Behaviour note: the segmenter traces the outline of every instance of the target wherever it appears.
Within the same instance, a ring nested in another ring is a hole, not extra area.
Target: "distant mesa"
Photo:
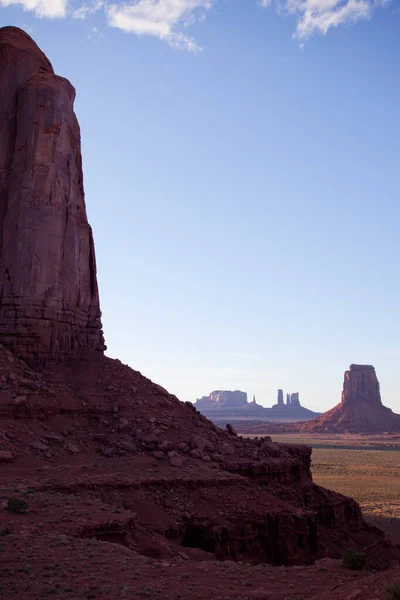
[[[234,391],[225,391],[219,390],[211,392],[209,396],[204,396],[196,401],[195,406],[199,411],[215,423],[219,425],[226,424],[229,420],[236,419],[246,420],[251,419],[256,419],[265,421],[284,422],[310,420],[319,414],[301,406],[298,392],[286,395],[286,404],[284,401],[284,394],[282,389],[278,389],[277,404],[269,408],[267,408],[257,403],[254,395],[252,402],[248,402],[247,393],[238,390]]]
[[[202,410],[223,410],[246,409],[248,405],[247,393],[243,392],[237,390],[235,391],[214,391],[208,396],[204,396],[196,401],[196,408],[202,412]]]
[[[375,368],[371,365],[363,365],[351,364],[349,370],[345,371],[341,402],[330,410],[315,418],[304,423],[300,421],[289,423],[264,423],[260,420],[251,422],[243,423],[232,421],[237,430],[243,433],[263,434],[278,433],[357,434],[400,433],[400,416],[382,404],[380,390],[380,385],[376,375]],[[278,406],[282,400],[278,394]]]

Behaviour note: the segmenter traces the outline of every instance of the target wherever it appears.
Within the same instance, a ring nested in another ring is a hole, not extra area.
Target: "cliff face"
[[[0,341],[29,363],[40,364],[64,360],[82,346],[102,351],[104,348],[96,273],[96,264],[92,231],[87,219],[84,197],[79,125],[73,110],[75,91],[68,81],[55,75],[51,64],[29,36],[16,28],[7,27],[0,29],[0,134],[2,142],[0,149]]]
[[[364,402],[373,407],[382,407],[380,392],[380,386],[373,366],[369,365],[358,365],[352,364],[347,372],[345,372],[342,396],[342,403],[346,405],[355,404],[360,402]]]

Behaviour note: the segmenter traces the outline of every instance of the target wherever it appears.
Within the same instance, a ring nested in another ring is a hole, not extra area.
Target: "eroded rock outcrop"
[[[16,28],[7,27],[0,29],[0,315],[0,341],[22,358],[33,364],[45,364],[53,360],[62,361],[84,346],[102,351],[104,347],[96,272],[95,252],[92,231],[87,219],[84,196],[79,126],[73,110],[75,90],[67,80],[55,75],[50,62],[26,33]]]

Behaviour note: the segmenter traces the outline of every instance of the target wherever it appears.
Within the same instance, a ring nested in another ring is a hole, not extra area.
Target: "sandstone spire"
[[[373,366],[369,365],[362,365],[352,364],[349,369],[345,372],[342,396],[342,402],[346,404],[349,403],[357,403],[362,401],[372,406],[380,407],[382,405],[380,393],[380,386]]]
[[[84,196],[79,126],[73,110],[75,90],[67,80],[55,75],[51,64],[35,43],[25,32],[14,27],[0,28],[0,312],[0,341],[28,362],[42,364],[55,360],[63,360],[82,347],[104,350],[96,271],[95,253],[91,228],[87,220]]]

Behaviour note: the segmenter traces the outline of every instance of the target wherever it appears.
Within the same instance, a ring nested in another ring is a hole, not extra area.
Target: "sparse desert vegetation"
[[[400,600],[400,581],[397,581],[392,584],[387,588],[388,600]]]

